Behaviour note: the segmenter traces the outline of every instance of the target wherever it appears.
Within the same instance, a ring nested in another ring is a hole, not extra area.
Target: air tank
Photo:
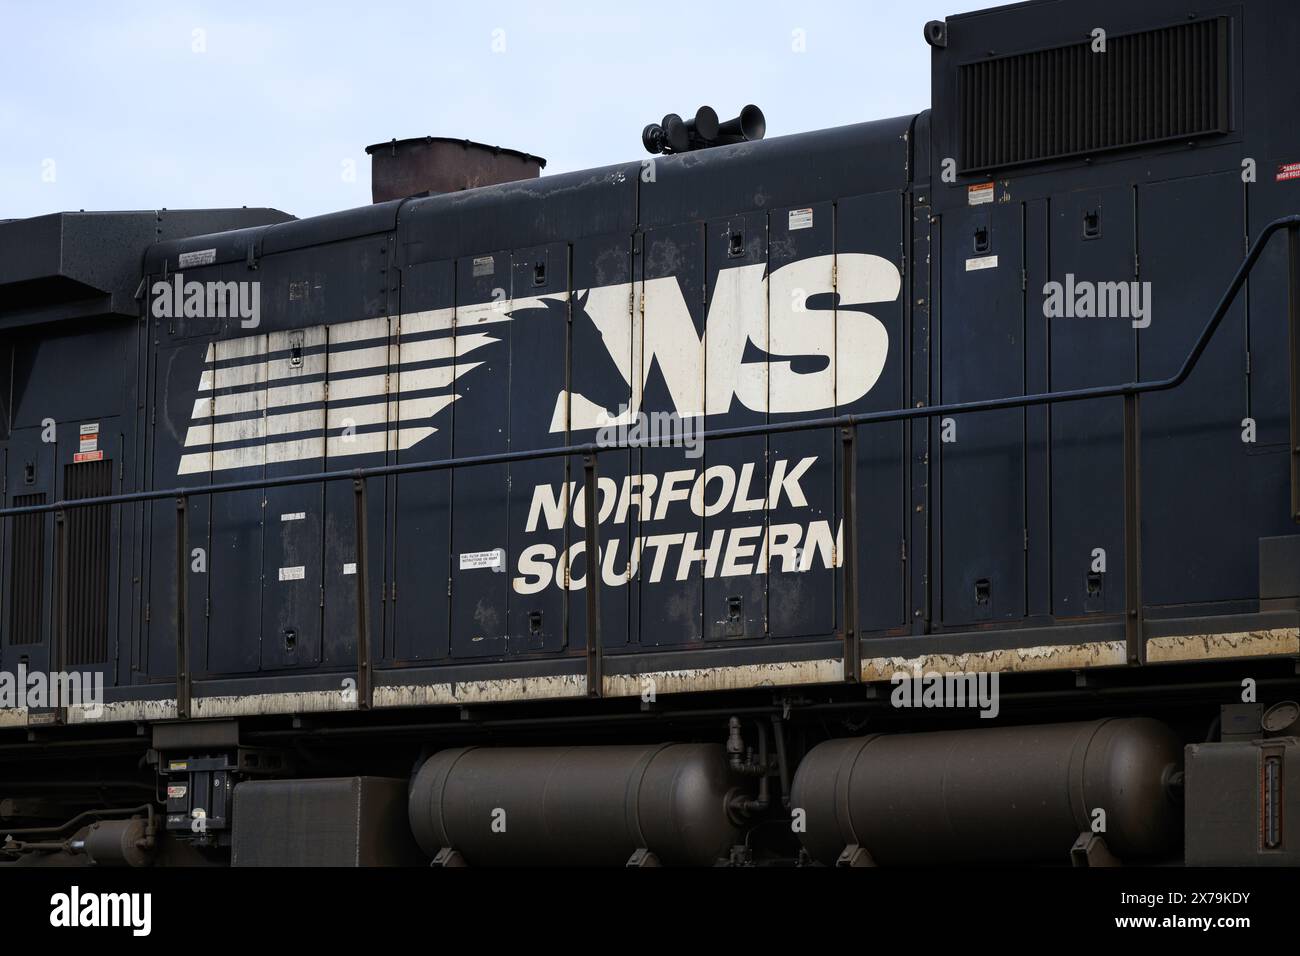
[[[738,826],[728,805],[741,793],[728,768],[722,746],[710,744],[665,744],[646,746],[619,746],[508,748],[460,748],[437,752],[411,778],[409,808],[411,826],[420,847],[432,857],[444,848],[457,850],[468,865],[625,865],[637,850],[648,850],[663,864],[709,865],[726,856],[738,837]]]
[[[849,845],[858,845],[879,865],[921,865],[973,862],[1068,862],[1074,841],[1104,815],[1103,839],[1111,853],[1123,860],[1157,859],[1177,849],[1181,831],[1181,806],[1174,783],[1182,761],[1181,742],[1165,724],[1147,718],[1118,718],[1088,722],[835,739],[813,747],[800,764],[793,784],[791,806],[804,812],[803,845],[814,859],[831,866]]]

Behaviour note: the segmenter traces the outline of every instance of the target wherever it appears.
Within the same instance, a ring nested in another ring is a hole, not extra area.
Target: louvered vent
[[[41,641],[41,621],[44,579],[43,540],[46,515],[41,513],[15,516],[12,521],[12,536],[9,632],[11,645],[35,644]],[[45,504],[47,496],[43,493],[14,496],[13,507],[25,507]]]
[[[1225,132],[1229,129],[1229,19],[1221,17],[1107,39],[1106,52],[1093,52],[1091,42],[972,63],[959,68],[958,83],[961,131],[961,169],[969,173]]]
[[[66,665],[71,666],[105,662],[108,657],[108,622],[111,513],[108,504],[68,509],[65,513],[66,529],[65,534],[67,581]],[[69,499],[93,498],[112,494],[112,463],[103,461],[67,465],[65,469],[65,496]]]

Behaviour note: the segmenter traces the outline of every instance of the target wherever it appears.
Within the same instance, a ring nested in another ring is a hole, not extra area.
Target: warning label
[[[788,227],[789,231],[795,231],[813,227],[813,211],[811,208],[791,210],[788,215]]]
[[[80,452],[74,454],[74,463],[81,463],[97,461],[102,461],[104,457],[103,450],[89,452]]]
[[[1280,182],[1300,179],[1300,163],[1280,164],[1276,178],[1276,181]]]
[[[98,450],[99,423],[82,424],[79,429],[79,452],[83,453],[94,452]]]
[[[966,272],[978,271],[997,268],[999,263],[998,256],[993,256],[970,258],[966,260]]]
[[[178,257],[177,268],[182,269],[203,266],[213,264],[216,259],[216,248],[182,253]]]
[[[995,185],[992,181],[988,183],[972,185],[968,187],[968,205],[973,206],[991,203],[994,201],[994,189]]]
[[[460,554],[459,565],[461,570],[485,568],[501,571],[505,568],[505,553],[503,548],[489,551],[466,553]]]
[[[303,580],[305,577],[305,566],[297,566],[295,567],[283,567],[279,569],[279,581],[286,581]]]

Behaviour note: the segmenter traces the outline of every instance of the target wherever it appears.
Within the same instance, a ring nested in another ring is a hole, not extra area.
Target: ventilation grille
[[[1091,42],[969,64],[959,68],[958,89],[960,108],[962,171],[973,172],[1227,132],[1229,121],[1229,20],[1223,17],[1107,39],[1106,53],[1093,52]]]
[[[111,513],[109,504],[68,509],[65,513],[65,529],[66,565],[68,578],[66,597],[66,666],[106,662],[108,655],[108,622]],[[112,494],[112,462],[105,461],[66,465],[64,492],[66,499],[77,499],[105,496]]]
[[[35,644],[41,642],[41,622],[44,579],[43,533],[46,515],[42,513],[15,516],[12,520],[11,593],[9,625],[10,645]],[[46,504],[46,494],[15,495],[13,502],[14,508]]]

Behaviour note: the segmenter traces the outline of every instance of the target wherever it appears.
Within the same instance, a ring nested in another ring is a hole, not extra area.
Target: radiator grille
[[[44,581],[43,534],[46,515],[39,513],[13,517],[12,531],[9,632],[11,645],[22,645],[39,643],[41,639],[41,619]],[[46,495],[41,493],[14,496],[14,507],[41,505],[46,504]]]
[[[1221,17],[1107,39],[1106,53],[1093,52],[1091,42],[988,60],[959,67],[958,79],[962,171],[973,172],[1227,132],[1229,128],[1229,19]]]
[[[68,509],[65,513],[65,546],[67,550],[66,565],[68,577],[66,599],[66,666],[106,662],[108,655],[108,625],[111,512],[107,504]],[[112,462],[104,461],[66,465],[64,493],[68,500],[112,495]]]

